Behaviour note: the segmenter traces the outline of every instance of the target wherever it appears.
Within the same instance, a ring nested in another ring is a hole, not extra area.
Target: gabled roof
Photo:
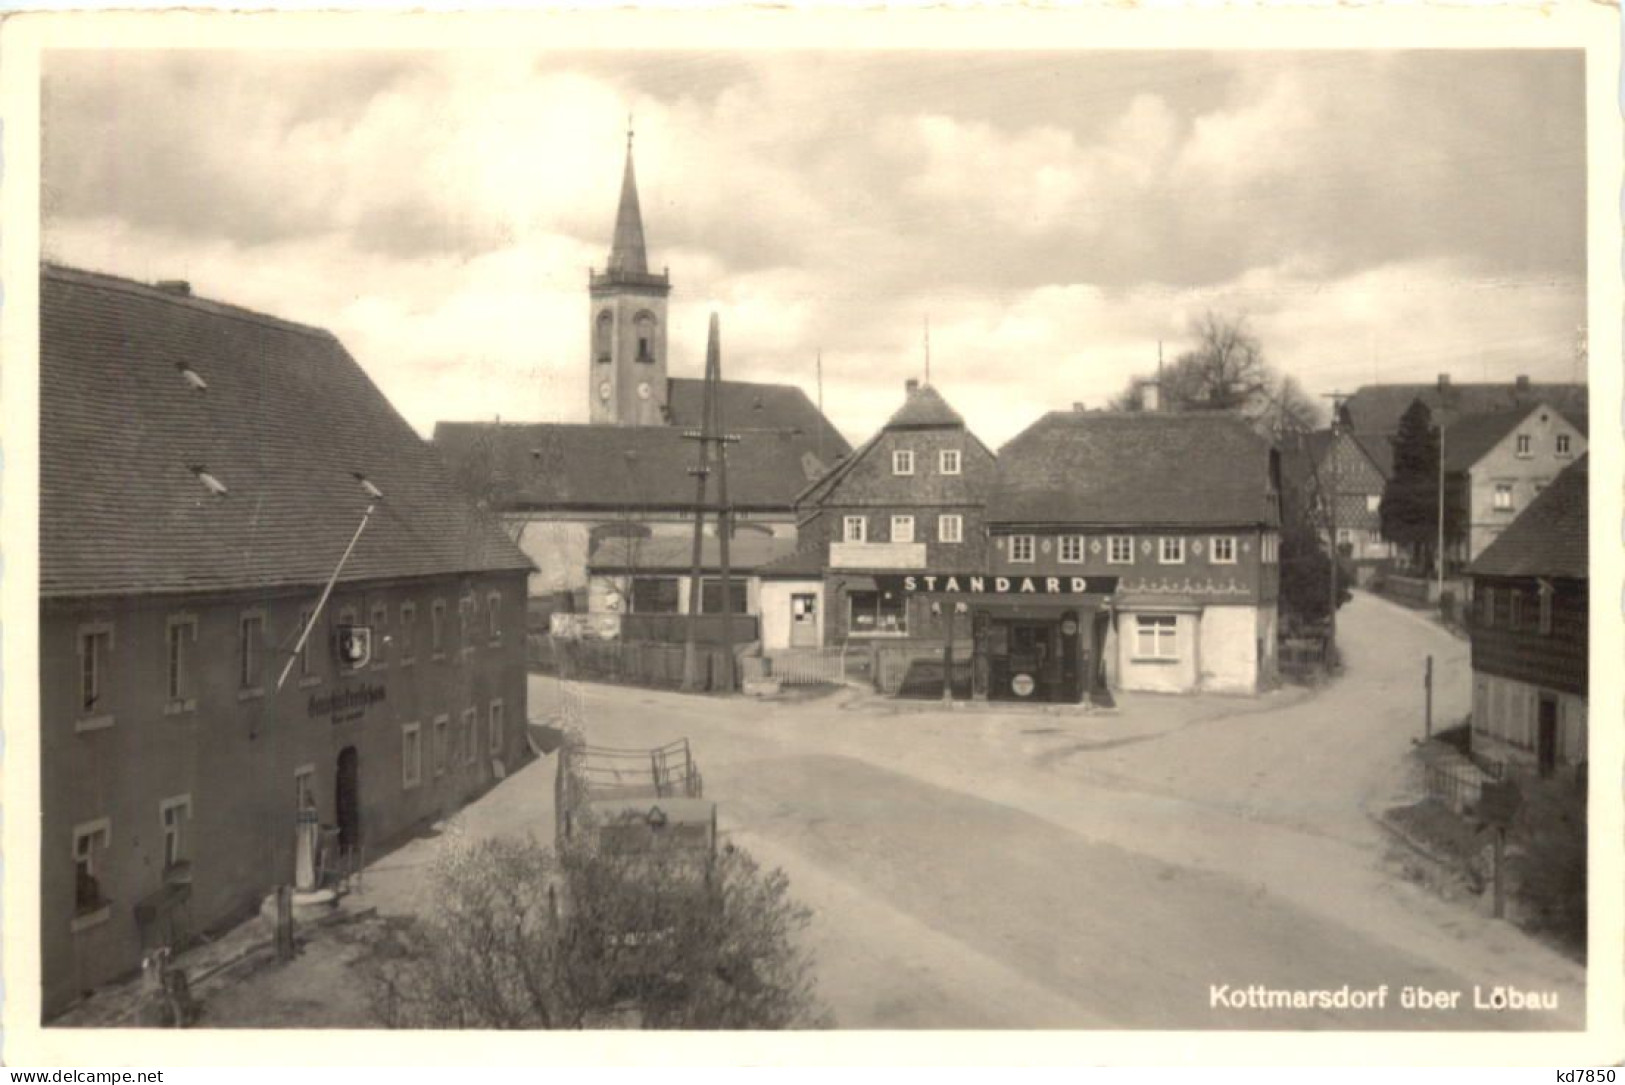
[[[953,409],[933,386],[924,383],[908,390],[904,403],[885,425],[885,429],[942,428],[963,428],[964,419]]]
[[[1520,425],[1538,407],[1530,406],[1458,418],[1451,421],[1445,431],[1445,471],[1450,472],[1466,471]]]
[[[258,589],[326,583],[371,500],[358,474],[383,493],[340,581],[531,569],[531,563],[494,522],[476,513],[428,445],[417,436],[336,338],[326,331],[110,276],[46,265],[42,268],[40,344],[40,588],[42,597]],[[225,485],[225,497],[209,491],[203,473]]]
[[[729,433],[770,430],[787,431],[802,440],[828,466],[850,451],[850,445],[830,423],[800,387],[790,384],[725,380],[719,384],[723,422]],[[692,378],[670,378],[668,382],[667,422],[677,428],[698,428],[701,423],[704,380]]]
[[[1452,417],[1491,413],[1544,402],[1568,417],[1586,413],[1587,388],[1585,384],[1551,383],[1530,383],[1520,389],[1514,382],[1447,384],[1448,409]],[[1359,435],[1390,435],[1397,432],[1400,418],[1418,397],[1437,415],[1440,408],[1440,393],[1437,383],[1368,384],[1360,388],[1344,402],[1343,409],[1353,432]]]
[[[1472,563],[1469,572],[1474,575],[1514,577],[1541,576],[1583,579],[1589,576],[1588,551],[1588,453],[1562,471]]]
[[[688,471],[697,464],[698,443],[684,438],[684,427],[537,423],[441,422],[435,426],[433,442],[464,487],[497,509],[590,508],[611,511],[691,507],[696,497],[696,479]],[[728,448],[729,500],[737,509],[790,510],[796,493],[826,470],[809,435],[782,430],[739,430],[729,426],[742,439]],[[718,497],[718,476],[712,471],[707,500],[714,505]]]
[[[989,524],[1214,525],[1273,524],[1278,520],[1271,501],[1271,446],[1241,419],[1219,413],[1050,412],[1000,449],[995,482],[986,507]]]
[[[597,572],[686,573],[692,571],[692,538],[685,536],[655,536],[643,539],[616,537],[601,539],[593,549],[588,561],[588,570]],[[741,532],[730,540],[730,571],[748,573],[776,560],[794,554],[796,540]],[[711,534],[702,539],[702,569],[710,573],[720,568],[720,540]]]

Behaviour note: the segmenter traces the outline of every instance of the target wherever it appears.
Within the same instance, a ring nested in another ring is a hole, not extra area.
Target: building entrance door
[[[358,755],[354,746],[344,747],[338,756],[335,789],[335,809],[341,850],[347,851],[360,845],[360,809]]]
[[[798,594],[791,595],[791,615],[790,648],[810,648],[819,646],[820,642],[818,625],[817,598],[815,594]]]
[[[1538,709],[1538,758],[1539,772],[1542,777],[1550,776],[1555,771],[1557,756],[1557,738],[1558,728],[1556,699],[1543,695],[1539,698]]]

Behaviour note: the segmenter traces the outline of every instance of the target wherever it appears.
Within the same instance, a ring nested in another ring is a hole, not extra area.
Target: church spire
[[[621,272],[648,274],[646,249],[635,177],[632,148],[633,132],[629,116],[626,158],[621,192],[611,251],[608,258],[607,269],[610,273]]]

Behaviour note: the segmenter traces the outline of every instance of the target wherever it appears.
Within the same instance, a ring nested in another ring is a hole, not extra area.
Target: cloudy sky
[[[708,311],[721,314],[726,376],[814,385],[815,357],[822,351],[827,412],[848,437],[862,439],[899,404],[903,379],[922,374],[922,326],[929,317],[933,380],[989,443],[1003,442],[1045,409],[1103,402],[1131,376],[1188,345],[1187,321],[1206,309],[1246,315],[1273,363],[1319,393],[1380,380],[1571,378],[1585,291],[1583,68],[1576,52],[1259,53],[509,52],[456,53],[77,52],[48,54],[43,99],[46,258],[141,279],[188,278],[197,293],[334,330],[409,420],[427,435],[437,419],[585,420],[587,408],[587,272],[607,255],[630,113],[651,263],[672,271],[671,374],[700,375]]]

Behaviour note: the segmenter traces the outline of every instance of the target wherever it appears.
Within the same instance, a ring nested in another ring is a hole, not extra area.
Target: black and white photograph
[[[1598,297],[1595,202],[1618,199],[1594,181],[1597,56],[1576,40],[1434,48],[1418,37],[1115,44],[1029,27],[1026,40],[798,37],[795,21],[745,42],[647,33],[633,12],[590,38],[546,32],[393,40],[316,17],[306,39],[89,37],[37,51],[38,256],[8,255],[7,302],[36,312],[37,558],[20,614],[37,620],[35,721],[7,714],[6,750],[38,750],[22,841],[37,852],[37,930],[7,920],[7,948],[26,940],[32,1026],[61,1042],[140,1030],[386,1030],[1010,1030],[1579,1035],[1597,1027],[1595,970],[1619,973],[1618,866],[1593,868],[1599,825],[1618,835],[1618,666],[1618,532],[1592,522],[1619,504],[1619,328]]]

